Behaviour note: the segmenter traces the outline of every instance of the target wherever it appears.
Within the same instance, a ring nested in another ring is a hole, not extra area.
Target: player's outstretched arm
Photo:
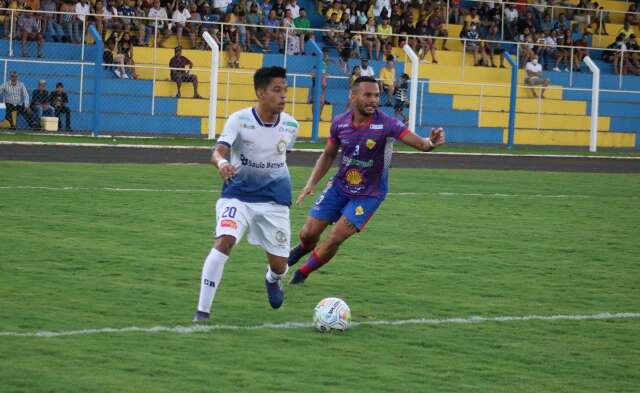
[[[441,145],[445,143],[445,134],[443,128],[439,127],[440,128],[432,128],[430,137],[426,138],[423,138],[412,132],[406,133],[401,139],[402,142],[418,150],[426,152],[430,151]]]
[[[235,175],[235,169],[228,160],[227,158],[230,154],[230,147],[220,143],[216,145],[211,158],[211,162],[217,167],[221,178],[226,182]]]
[[[330,168],[339,150],[339,144],[334,141],[328,140],[324,150],[319,157],[309,178],[305,186],[302,190],[296,201],[296,205],[301,205],[306,197],[315,193],[315,187],[319,181],[323,178]]]

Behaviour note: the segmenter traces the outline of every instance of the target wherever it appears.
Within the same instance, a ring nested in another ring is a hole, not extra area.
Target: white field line
[[[256,325],[206,325],[196,324],[188,326],[156,326],[147,328],[134,326],[121,328],[102,328],[60,331],[10,332],[0,332],[0,337],[42,337],[46,338],[57,337],[102,334],[125,333],[173,333],[186,334],[207,332],[220,330],[241,331],[247,331],[271,329],[307,329],[313,327],[312,323],[300,322],[285,322],[283,323],[267,323]],[[486,317],[478,316],[437,319],[429,319],[421,318],[417,319],[395,320],[355,321],[351,323],[351,327],[364,326],[392,326],[415,325],[444,325],[494,323],[540,321],[579,321],[625,319],[635,319],[640,318],[640,313],[634,312],[612,313],[602,313],[583,315],[559,315],[543,316],[539,315]]]
[[[0,190],[33,190],[56,191],[96,191],[119,192],[145,192],[168,193],[219,193],[221,190],[189,189],[165,189],[143,188],[98,187],[97,188],[68,186],[53,187],[47,186],[0,186]],[[590,198],[590,195],[540,194],[515,194],[493,193],[468,193],[446,192],[389,192],[387,196],[437,196],[450,197],[461,196],[499,198],[510,198],[514,197],[549,198]]]
[[[75,147],[114,148],[152,149],[201,150],[211,150],[215,144],[213,140],[211,146],[170,145],[138,144],[117,144],[95,143],[59,142],[18,141],[17,141],[0,141],[0,145],[62,146]],[[456,156],[493,157],[522,157],[545,158],[573,158],[596,159],[640,160],[640,156],[600,156],[590,155],[568,154],[564,155],[560,154],[524,154],[502,153],[494,153],[452,152],[432,152],[428,155]],[[295,148],[290,151],[297,152],[305,152],[320,153],[324,150],[321,148],[315,149],[311,148],[307,149],[297,149]],[[405,155],[426,154],[418,151],[397,151],[393,154]]]

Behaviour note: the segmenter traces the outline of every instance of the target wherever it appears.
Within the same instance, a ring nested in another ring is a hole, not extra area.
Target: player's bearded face
[[[362,82],[352,90],[351,97],[352,104],[356,110],[360,112],[362,115],[369,116],[374,113],[378,106],[380,94],[378,84],[369,82]]]
[[[267,87],[263,90],[258,90],[258,99],[273,113],[279,113],[283,111],[285,106],[288,87],[286,79],[282,78],[273,78]]]

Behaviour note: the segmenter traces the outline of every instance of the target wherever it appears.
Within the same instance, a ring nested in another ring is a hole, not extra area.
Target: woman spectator
[[[124,32],[121,36],[120,40],[117,44],[117,50],[118,54],[122,55],[124,64],[130,67],[126,67],[127,73],[130,77],[134,79],[138,79],[138,76],[135,70],[135,64],[133,58],[133,43],[130,36],[130,32]]]
[[[240,37],[240,33],[239,29],[237,25],[229,25],[228,28],[224,29],[224,33],[225,37],[224,41],[227,42],[226,48],[227,50],[227,59],[229,68],[239,68],[239,64],[240,56],[242,52],[242,47]]]
[[[377,37],[376,32],[376,25],[374,17],[370,17],[367,21],[365,28],[365,33],[363,37],[363,43],[368,49],[369,57],[367,58],[378,60],[380,52],[380,42]],[[374,47],[375,49],[375,58],[374,55]]]

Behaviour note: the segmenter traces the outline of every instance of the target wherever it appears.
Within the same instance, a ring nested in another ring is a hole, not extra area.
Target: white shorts
[[[236,240],[236,245],[241,239],[248,228],[248,240],[250,244],[260,246],[267,252],[275,256],[288,257],[290,249],[290,228],[289,207],[270,202],[264,203],[248,203],[236,199],[220,198],[216,204],[216,218],[217,222],[215,234],[216,238],[225,235],[233,236]]]

